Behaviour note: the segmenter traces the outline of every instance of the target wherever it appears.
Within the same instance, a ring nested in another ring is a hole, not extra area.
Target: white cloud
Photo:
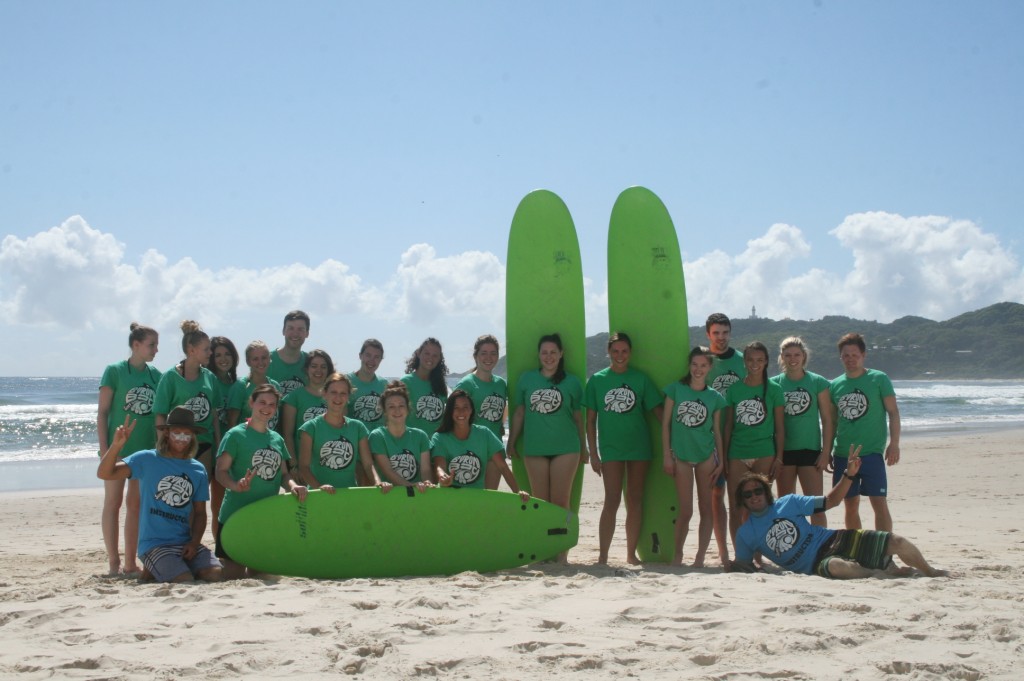
[[[434,248],[427,244],[414,244],[403,253],[397,270],[394,291],[397,297],[396,309],[403,317],[421,325],[436,325],[440,319],[449,316],[469,316],[487,318],[494,324],[502,324],[504,316],[504,295],[505,267],[493,253],[478,251],[469,251],[445,257],[438,257]]]
[[[1003,300],[1022,300],[1024,276],[1014,255],[1000,245],[997,238],[970,221],[933,216],[907,217],[878,211],[851,215],[830,232],[853,255],[853,268],[848,272],[832,272],[817,268],[795,273],[799,264],[811,258],[811,249],[797,226],[773,224],[763,236],[747,242],[745,250],[734,257],[717,250],[685,265],[691,323],[698,323],[714,310],[744,317],[753,305],[761,317],[812,319],[831,314],[886,321],[910,314],[938,320]]]

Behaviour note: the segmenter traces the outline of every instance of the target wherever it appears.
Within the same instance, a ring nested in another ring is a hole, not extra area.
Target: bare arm
[[[670,397],[666,397],[662,411],[661,422],[663,465],[664,472],[669,475],[674,477],[675,469],[674,456],[671,449],[671,434],[672,418],[674,411],[674,402]]]
[[[602,474],[601,461],[597,444],[597,413],[593,410],[588,410],[586,420],[586,440],[589,445],[589,450],[591,453],[591,464],[593,469],[599,476]]]
[[[297,410],[294,406],[286,403],[282,403],[280,409],[280,419],[281,433],[284,439],[286,447],[293,460],[296,460],[295,426]]]
[[[530,494],[521,490],[511,470],[508,466],[505,460],[505,453],[501,451],[494,454],[492,458],[492,464],[498,466],[501,475],[512,492],[518,494],[524,502],[530,500]]]
[[[822,431],[822,441],[821,454],[816,464],[817,471],[823,472],[832,460],[832,450],[834,445],[835,429],[835,416],[829,391],[827,388],[818,394],[819,415]]]
[[[315,489],[320,488],[321,485],[314,475],[311,469],[312,453],[312,438],[308,433],[299,431],[299,448],[298,463],[301,479],[306,482],[309,487]],[[332,488],[329,492],[334,492]]]
[[[849,490],[852,480],[856,475],[861,465],[861,461],[859,457],[861,450],[861,445],[855,447],[851,444],[846,472],[832,489],[825,498],[825,510],[834,508],[841,503]]]
[[[136,422],[126,416],[124,424],[118,427],[114,434],[113,441],[103,454],[97,469],[97,477],[104,480],[125,480],[130,478],[131,472],[127,464],[119,458],[121,450],[134,429]]]
[[[113,400],[114,392],[112,388],[108,386],[101,386],[99,390],[99,397],[97,419],[97,429],[99,444],[99,451],[104,452],[110,447],[110,434],[108,428],[109,418]]]
[[[773,480],[783,462],[783,455],[785,438],[784,411],[784,407],[780,405],[773,409],[775,457],[772,462],[769,477]]]
[[[581,456],[581,465],[589,461],[589,456],[586,437],[586,425],[581,412],[578,408],[573,414],[573,418],[576,424],[581,450],[580,454]]]
[[[889,443],[886,449],[885,455],[886,461],[889,465],[896,465],[900,459],[900,447],[901,425],[900,414],[895,396],[883,397],[883,405],[889,420]]]
[[[192,506],[191,523],[191,531],[190,540],[185,546],[183,550],[182,557],[187,560],[195,557],[207,527],[208,522],[206,502],[193,502]]]
[[[518,458],[519,454],[517,450],[517,443],[523,429],[525,410],[524,405],[518,405],[513,413],[510,425],[510,433],[507,446],[507,452],[511,458]]]

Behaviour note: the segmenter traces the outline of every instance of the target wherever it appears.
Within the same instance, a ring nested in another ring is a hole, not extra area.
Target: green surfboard
[[[631,337],[633,345],[630,365],[647,374],[660,389],[679,378],[686,372],[689,349],[687,308],[682,261],[676,232],[666,207],[654,193],[644,187],[632,187],[622,192],[613,206],[608,234],[608,303],[610,332],[623,331]],[[642,525],[638,545],[638,554],[642,561],[670,562],[674,552],[674,525],[678,510],[677,496],[673,480],[662,470],[661,427],[652,414],[647,414],[654,455],[645,482]]]
[[[510,231],[506,275],[506,352],[509,392],[509,415],[518,407],[517,385],[520,374],[539,367],[537,344],[542,335],[559,333],[563,342],[567,371],[586,383],[586,348],[583,279],[579,247],[575,228],[566,204],[555,194],[546,190],[536,190],[524,197],[514,215]],[[580,464],[573,486],[571,504],[574,511],[579,510],[585,464]],[[530,489],[525,467],[520,457],[513,460],[513,471],[520,486],[526,490]]]
[[[393,577],[455,574],[464,571],[490,572],[553,558],[578,542],[578,516],[549,503],[534,498],[525,504],[517,494],[487,490],[443,488],[417,492],[411,488],[394,488],[386,495],[376,488],[339,489],[334,495],[312,490],[303,504],[292,495],[278,495],[251,504],[235,512],[222,529],[223,546],[233,559],[256,570],[270,574],[316,578]]]

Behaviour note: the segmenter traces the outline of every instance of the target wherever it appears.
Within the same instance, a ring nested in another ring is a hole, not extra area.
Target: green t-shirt
[[[672,418],[670,432],[670,448],[674,456],[681,461],[697,464],[707,460],[715,450],[714,425],[714,414],[726,408],[725,398],[709,386],[698,392],[688,385],[677,381],[664,388],[666,397],[672,400]]]
[[[240,424],[252,416],[250,399],[253,392],[260,384],[252,383],[249,376],[238,380],[232,387],[230,395],[228,399],[228,409],[236,409],[240,411],[239,422]],[[280,414],[280,404],[277,411],[269,422],[270,428],[276,430]],[[272,386],[281,391],[281,386],[274,380],[268,377],[268,381]]]
[[[233,388],[244,379],[237,379],[234,383],[222,381],[218,376],[216,384],[217,388],[216,407],[220,429],[222,434],[228,430],[228,411],[230,408],[230,400]]]
[[[270,352],[271,360],[267,372],[268,378],[274,379],[280,386],[283,395],[286,395],[305,385],[307,380],[305,369],[305,363],[307,355],[306,351],[300,351],[300,359],[294,363],[288,363],[283,360],[276,349]]]
[[[157,387],[161,380],[161,373],[149,364],[142,370],[133,369],[127,360],[108,365],[101,376],[100,387],[109,387],[113,393],[107,424],[108,432],[108,445],[112,440],[117,427],[123,425],[127,416],[136,421],[134,430],[120,452],[122,458],[135,452],[155,448],[156,438],[154,405]]]
[[[523,444],[519,451],[523,456],[549,456],[580,452],[582,448],[574,414],[580,410],[582,401],[582,387],[578,378],[568,373],[557,386],[537,370],[524,373],[517,383],[518,403],[524,406]]]
[[[877,370],[868,369],[859,377],[851,379],[844,374],[834,379],[830,386],[830,395],[838,413],[836,445],[834,452],[836,456],[848,457],[850,445],[862,445],[861,455],[885,453],[888,433],[888,421],[882,398],[896,396],[893,386],[887,374]]]
[[[598,443],[602,461],[650,460],[652,456],[650,433],[645,414],[660,404],[663,398],[661,393],[644,373],[631,368],[620,374],[608,367],[593,374],[586,384],[582,405],[597,414]]]
[[[326,413],[327,409],[322,397],[310,393],[304,386],[285,396],[282,402],[296,410],[293,436],[297,444],[300,427],[305,423],[320,415]]]
[[[720,356],[714,355],[712,367],[705,380],[707,384],[717,391],[724,397],[728,389],[732,384],[745,378],[747,374],[742,353],[734,348],[730,348]]]
[[[485,485],[486,470],[494,455],[504,451],[502,443],[488,428],[473,424],[466,440],[459,440],[452,432],[434,433],[431,439],[431,456],[445,459],[445,468],[453,476],[453,487],[461,487],[483,489]]]
[[[458,381],[456,388],[465,390],[470,396],[473,402],[475,410],[475,425],[480,425],[486,427],[500,439],[502,435],[503,422],[508,393],[507,383],[505,379],[494,374],[490,382],[482,380],[471,372]]]
[[[782,388],[770,381],[763,385],[752,387],[748,386],[741,380],[729,387],[726,396],[727,406],[733,408],[733,424],[728,456],[733,459],[748,459],[770,457],[775,455],[774,435],[775,431],[774,408],[784,406]]]
[[[370,451],[375,456],[386,456],[392,468],[401,478],[410,483],[417,483],[424,479],[423,473],[420,469],[421,457],[422,453],[430,451],[430,444],[429,437],[421,430],[417,428],[406,428],[404,434],[400,438],[395,438],[386,427],[381,426],[372,431],[369,436]]]
[[[383,424],[383,404],[381,396],[388,383],[384,379],[376,377],[369,382],[363,382],[354,371],[347,375],[352,383],[353,392],[348,403],[347,416],[362,421],[371,432]]]
[[[284,464],[289,458],[284,441],[280,434],[272,430],[261,433],[243,423],[230,429],[222,439],[218,455],[229,454],[232,458],[230,473],[233,479],[241,480],[251,468],[254,472],[249,491],[243,492],[226,490],[219,514],[219,522],[223,525],[230,516],[240,508],[264,498],[274,496],[278,493],[281,487]]]
[[[164,373],[157,388],[153,413],[167,415],[175,406],[183,406],[193,412],[195,425],[206,429],[197,435],[197,440],[202,443],[214,444],[214,423],[216,416],[217,377],[204,367],[200,367],[198,378],[189,382],[177,372],[177,368],[173,368]]]
[[[327,422],[324,415],[318,415],[299,426],[299,439],[307,435],[311,440],[311,450],[310,469],[316,479],[321,485],[328,484],[338,488],[353,487],[357,485],[356,473],[359,463],[359,442],[367,440],[368,432],[365,425],[356,419],[347,418],[341,428],[336,428]]]
[[[435,432],[440,423],[447,399],[447,395],[441,395],[433,392],[430,381],[424,380],[413,374],[408,374],[399,379],[406,385],[409,392],[411,408],[406,421],[408,427],[413,427],[422,430],[429,436]]]
[[[769,379],[781,388],[784,396],[785,430],[784,449],[788,451],[799,450],[811,450],[820,451],[822,447],[821,436],[820,407],[818,399],[820,393],[829,390],[829,380],[813,372],[805,371],[804,375],[798,382],[788,379],[784,372]]]

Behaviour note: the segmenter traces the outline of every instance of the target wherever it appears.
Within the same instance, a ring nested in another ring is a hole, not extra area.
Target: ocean
[[[28,377],[0,377],[0,492],[24,490],[101,487],[102,483],[94,476],[97,459],[96,414],[99,377],[40,378]],[[937,381],[894,381],[905,437],[943,432],[1024,426],[1024,381]]]

